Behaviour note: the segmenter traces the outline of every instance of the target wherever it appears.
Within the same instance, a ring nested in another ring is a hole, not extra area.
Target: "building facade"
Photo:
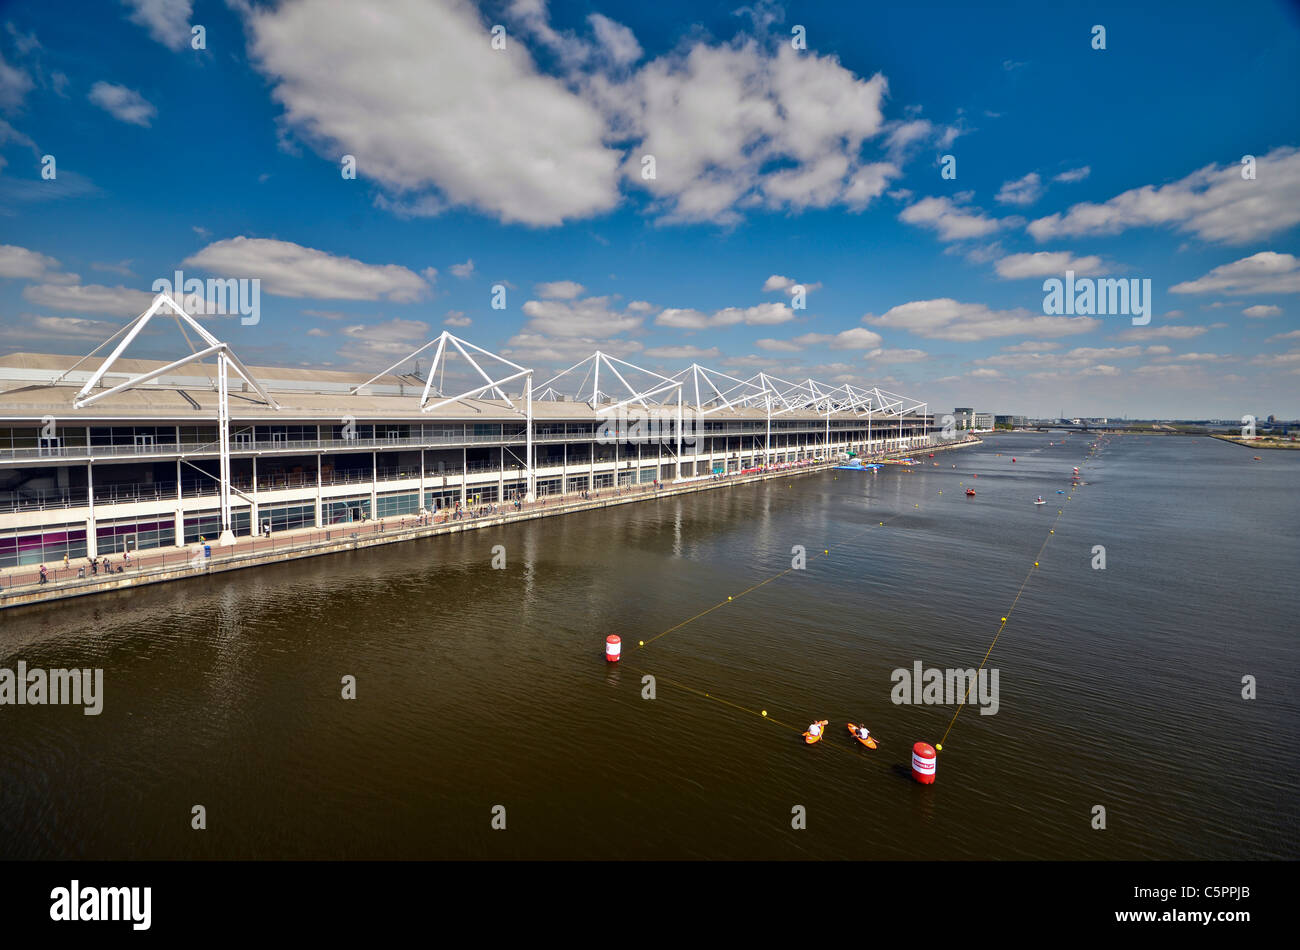
[[[306,527],[325,527],[376,518],[653,482],[699,478],[856,451],[863,455],[921,447],[930,441],[934,420],[916,403],[866,404],[818,390],[804,400],[748,381],[743,397],[691,400],[682,379],[655,399],[619,399],[596,390],[588,401],[552,392],[534,399],[529,375],[523,396],[489,386],[489,392],[429,402],[430,379],[279,367],[254,367],[227,391],[206,367],[139,360],[85,360],[45,354],[16,354],[0,359],[0,567],[84,558]]]

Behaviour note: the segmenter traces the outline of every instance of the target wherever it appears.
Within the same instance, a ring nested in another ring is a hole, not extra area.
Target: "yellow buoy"
[[[1035,561],[1037,562],[1034,562],[1034,566],[1037,567],[1039,566],[1039,562]]]
[[[767,716],[767,712],[766,710],[762,710],[761,713],[763,717],[766,717]]]
[[[942,751],[942,747],[943,748],[941,744],[936,744],[936,751]]]
[[[638,642],[639,647],[640,646],[644,646],[644,641],[642,640]]]
[[[1002,616],[1001,621],[1005,623],[1007,620],[1007,618]]]
[[[733,597],[729,595],[728,597],[728,601],[732,601]]]

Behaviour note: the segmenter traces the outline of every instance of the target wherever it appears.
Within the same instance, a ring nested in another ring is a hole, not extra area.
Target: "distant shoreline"
[[[1102,435],[1181,436],[1214,438],[1245,447],[1276,449],[1300,449],[1300,441],[1292,442],[1289,438],[1262,436],[1247,438],[1220,432],[1212,432],[1202,428],[1184,425],[1151,424],[1148,428],[1134,427],[1120,428],[1072,429],[1055,429],[1048,427],[1025,427],[1012,430],[999,430],[984,435],[1004,433],[1047,434],[1060,431],[1069,434]]]
[[[1211,437],[1247,448],[1279,450],[1295,450],[1300,449],[1300,441],[1294,441],[1275,438],[1258,436],[1249,438],[1239,436],[1221,435],[1215,435]]]

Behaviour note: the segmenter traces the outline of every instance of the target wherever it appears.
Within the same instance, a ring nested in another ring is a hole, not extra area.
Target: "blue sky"
[[[319,0],[251,5],[240,0],[114,0],[92,5],[17,0],[0,12],[0,351],[85,353],[147,306],[153,280],[173,275],[260,279],[261,319],[203,318],[246,362],[380,370],[446,328],[547,376],[598,349],[665,373],[696,361],[743,378],[762,368],[781,377],[880,385],[944,408],[964,404],[999,412],[1180,417],[1300,416],[1300,14],[1288,4],[993,4],[618,4],[397,0],[377,6]],[[1045,315],[1043,280],[1077,275],[1152,281],[1151,323],[1136,327],[1127,315]],[[142,338],[138,356],[179,355],[167,334]],[[340,174],[342,155],[356,157],[356,179]],[[490,29],[505,27],[505,50],[492,50]],[[489,306],[496,284],[506,287],[506,309]],[[55,157],[55,180],[41,179],[45,155]],[[644,155],[655,157],[655,179],[641,177]],[[1241,176],[1244,155],[1255,156],[1255,178]],[[1105,49],[1093,49],[1095,25],[1105,27]]]

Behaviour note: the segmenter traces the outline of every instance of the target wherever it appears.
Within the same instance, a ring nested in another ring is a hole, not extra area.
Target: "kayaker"
[[[859,738],[865,741],[869,738],[869,729],[864,725],[857,727],[857,733]]]
[[[816,737],[821,736],[822,727],[818,722],[814,722],[809,726],[807,731],[809,735]]]

